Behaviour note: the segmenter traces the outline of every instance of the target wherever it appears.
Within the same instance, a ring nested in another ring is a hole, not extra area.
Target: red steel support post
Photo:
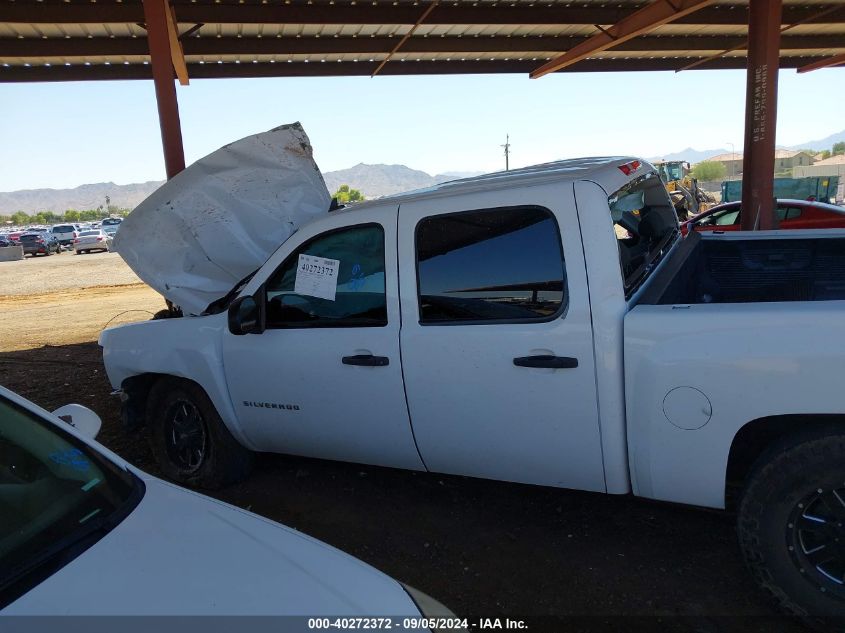
[[[773,201],[779,52],[782,9],[782,0],[750,0],[745,129],[744,142],[741,229],[746,230],[777,228]]]
[[[185,168],[185,163],[172,57],[167,22],[168,17],[166,12],[170,10],[168,0],[143,0],[149,46],[164,153],[166,172],[169,180]]]

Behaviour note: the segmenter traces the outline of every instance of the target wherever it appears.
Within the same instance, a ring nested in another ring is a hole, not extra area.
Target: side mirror
[[[243,296],[233,301],[228,310],[228,326],[231,333],[236,335],[255,334],[261,334],[264,330],[264,316],[262,306],[254,296]]]
[[[95,412],[88,408],[78,404],[67,404],[53,411],[53,415],[58,417],[71,426],[75,428],[86,437],[95,439],[102,425],[101,419]]]

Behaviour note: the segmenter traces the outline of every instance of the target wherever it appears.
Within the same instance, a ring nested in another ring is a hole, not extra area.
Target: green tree
[[[727,174],[727,169],[724,163],[717,161],[704,161],[695,165],[691,171],[692,176],[702,181],[714,181],[723,179]]]
[[[831,157],[831,151],[829,150],[823,150],[821,153],[821,159],[823,160]]]
[[[29,215],[22,211],[18,211],[11,215],[12,224],[17,225],[23,225],[28,224],[32,221]]]
[[[332,197],[337,199],[338,203],[345,204],[363,201],[365,198],[363,194],[357,189],[351,189],[349,185],[344,184],[339,187],[338,191],[334,193]]]
[[[832,148],[832,155],[845,154],[845,141],[839,142],[834,144]]]

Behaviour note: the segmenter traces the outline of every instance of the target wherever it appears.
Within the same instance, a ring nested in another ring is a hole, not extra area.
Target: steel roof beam
[[[420,7],[406,1],[395,5],[345,5],[316,2],[312,4],[208,4],[178,2],[175,6],[180,23],[229,24],[340,24],[371,25],[414,25],[419,15]],[[515,24],[557,25],[613,25],[637,11],[614,7],[521,6],[459,6],[441,4],[426,20],[427,24],[490,25]],[[51,24],[92,24],[121,23],[134,24],[145,21],[141,3],[73,2],[19,0],[0,4],[0,23]],[[678,24],[747,25],[748,10],[731,4],[717,4],[676,19]],[[812,18],[822,8],[838,4],[832,2],[828,5],[786,5],[783,10],[783,24],[790,24]],[[822,17],[813,19],[810,23],[835,23],[839,21]],[[682,4],[681,0],[671,0],[675,5]]]
[[[838,5],[840,6],[828,7],[802,21],[797,22],[781,28],[781,43],[780,48],[783,49],[785,45],[784,43],[787,38],[783,34],[794,28],[819,19],[832,13],[838,12],[845,7],[845,5]],[[728,47],[724,50],[717,54],[698,61],[678,70],[678,72],[691,69],[697,66],[705,64],[714,59],[716,59],[736,50],[748,50],[748,39],[746,38],[744,42],[738,43]],[[831,48],[839,48],[837,44]]]
[[[373,77],[380,72],[383,68],[390,60],[411,37],[416,30],[439,4],[439,0],[433,0],[419,17],[413,26],[390,51],[387,56],[376,68],[370,76]]]
[[[180,40],[185,55],[256,55],[373,53],[382,54],[389,52],[396,43],[398,38],[384,37],[265,37],[260,38],[248,37],[189,37]],[[43,39],[0,38],[0,58],[92,57],[147,56],[148,50],[145,38],[99,38]],[[586,41],[587,37],[425,37],[415,36],[403,44],[401,51],[411,53],[436,53],[547,52],[554,53],[572,48]],[[746,37],[706,36],[674,37],[658,36],[641,36],[614,47],[613,51],[636,52],[653,51],[657,57],[660,52],[733,49],[744,50],[747,44]],[[781,50],[827,50],[845,47],[845,35],[807,36],[782,36]]]
[[[174,81],[174,61],[181,51],[173,51],[173,29],[171,8],[168,0],[143,0],[143,5],[151,63],[147,68],[154,81],[166,170],[168,179],[173,177],[185,168],[185,163],[177,96]],[[181,62],[186,80],[188,73],[183,56]],[[68,67],[58,66],[59,69]]]
[[[187,67],[193,79],[220,78],[339,76],[370,76],[377,63],[363,62],[343,62],[309,63],[301,62],[201,64],[188,62]],[[149,79],[153,76],[149,65],[135,64],[89,65],[75,64],[70,66],[59,65],[45,66],[13,66],[0,68],[0,83]],[[536,62],[528,60],[487,60],[483,61],[398,61],[385,67],[383,75],[481,74],[526,73],[536,66]],[[576,67],[568,68],[561,72],[673,71],[685,63],[686,59],[655,59],[585,60]],[[746,59],[729,57],[713,61],[710,69],[745,69]],[[795,57],[781,59],[780,68],[795,68],[821,60],[821,57]]]
[[[179,31],[174,10],[168,0],[162,0],[165,5],[165,12],[167,31],[170,47],[170,51],[172,64],[180,85],[189,85],[189,77],[183,50],[179,37]]]
[[[797,69],[797,73],[805,73],[824,68],[845,64],[845,54],[842,54],[834,56],[828,57],[813,63],[808,64]]]
[[[695,12],[714,1],[714,0],[655,0],[607,28],[596,25],[600,31],[583,43],[532,71],[529,76],[534,79],[570,66],[624,42],[649,32],[660,26],[672,22]]]

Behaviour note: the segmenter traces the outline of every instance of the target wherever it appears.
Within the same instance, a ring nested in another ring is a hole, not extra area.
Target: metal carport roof
[[[389,58],[378,74],[528,73],[651,3],[635,0],[504,0],[452,0],[436,3],[407,0],[176,0],[171,3],[188,75],[194,78],[371,75]],[[152,78],[143,3],[139,0],[2,0],[0,7],[0,82]],[[745,68],[748,31],[748,1],[712,3],[568,66],[563,72],[670,70]],[[783,6],[780,68],[798,68],[845,55],[845,0],[785,0]]]

